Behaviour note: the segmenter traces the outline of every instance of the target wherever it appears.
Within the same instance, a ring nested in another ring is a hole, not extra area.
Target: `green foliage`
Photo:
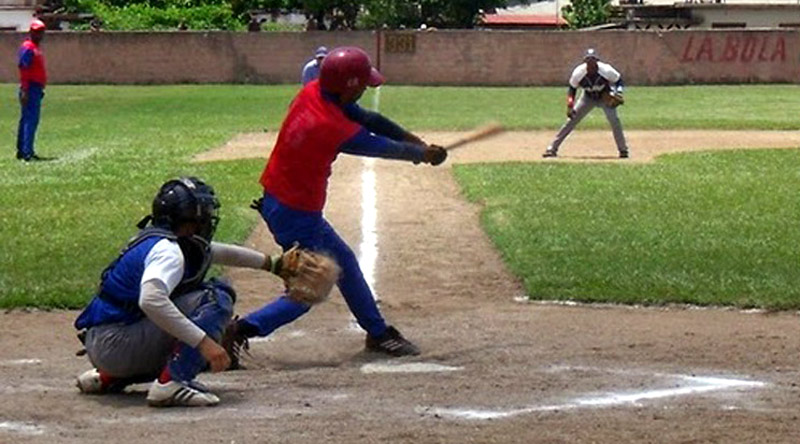
[[[134,4],[124,7],[115,7],[101,6],[95,11],[96,15],[102,19],[104,28],[110,30],[172,30],[177,29],[182,25],[188,29],[197,30],[241,30],[245,28],[241,22],[235,19],[229,5],[208,5],[189,7],[168,6],[163,8],[155,7],[144,4]]]
[[[562,7],[562,15],[572,29],[576,29],[603,24],[607,22],[610,15],[610,0],[572,0],[570,4]]]
[[[181,26],[193,30],[241,30],[245,28],[243,22],[235,18],[229,3],[215,0],[133,1],[122,2],[115,0],[71,0],[65,5],[68,10],[76,12],[90,12],[101,20],[103,30],[176,30]],[[84,29],[89,26],[84,24],[75,28]]]
[[[361,20],[365,27],[378,28],[384,25],[394,29],[401,27],[416,28],[423,24],[440,28],[473,28],[477,21],[480,11],[504,6],[509,2],[505,0],[420,0],[401,2],[393,0],[369,0],[364,3],[366,12]]]

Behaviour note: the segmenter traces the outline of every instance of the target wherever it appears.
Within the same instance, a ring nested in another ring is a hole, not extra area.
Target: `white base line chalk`
[[[10,421],[0,421],[0,431],[6,431],[13,432],[26,435],[40,435],[44,434],[44,429],[36,424],[26,423]]]
[[[451,372],[463,370],[463,367],[455,367],[431,363],[406,363],[402,364],[382,363],[367,363],[360,368],[361,372],[366,374],[379,373],[422,373],[445,372]]]
[[[763,387],[765,383],[757,381],[711,377],[678,376],[687,384],[681,387],[666,389],[657,389],[638,392],[624,392],[610,393],[602,396],[582,397],[560,404],[531,406],[517,409],[502,410],[498,409],[439,408],[433,407],[423,407],[416,409],[421,413],[428,415],[452,419],[475,420],[486,420],[507,418],[530,413],[574,410],[584,408],[600,408],[627,405],[636,405],[640,402],[644,401],[733,389],[747,389]]]

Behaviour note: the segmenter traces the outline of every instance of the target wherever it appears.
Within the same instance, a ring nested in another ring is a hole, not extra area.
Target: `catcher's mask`
[[[199,226],[196,234],[210,242],[215,232],[219,220],[218,211],[220,205],[212,187],[196,177],[184,177],[168,181],[162,185],[153,201],[151,215],[146,217],[137,225],[143,229],[151,218],[153,226],[164,228],[175,232],[182,223],[193,222]]]

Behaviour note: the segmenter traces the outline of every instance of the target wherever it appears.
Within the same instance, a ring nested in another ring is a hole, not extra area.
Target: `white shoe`
[[[76,384],[80,391],[85,394],[95,394],[104,392],[104,390],[100,375],[97,369],[93,369],[86,371],[77,377],[77,382]]]
[[[219,403],[219,398],[210,392],[202,391],[190,385],[171,380],[163,385],[157,380],[152,383],[148,392],[147,399],[149,405],[155,407],[182,406],[213,406]]]

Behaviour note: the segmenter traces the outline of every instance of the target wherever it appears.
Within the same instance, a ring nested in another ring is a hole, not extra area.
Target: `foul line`
[[[418,408],[419,412],[427,415],[451,419],[474,420],[482,420],[503,419],[525,414],[541,412],[567,411],[585,408],[601,408],[635,404],[644,401],[733,389],[747,389],[763,387],[765,383],[757,381],[711,377],[700,377],[681,375],[675,376],[686,382],[686,386],[675,388],[650,390],[638,392],[616,392],[601,396],[577,398],[561,404],[543,405],[537,405],[516,409],[503,410],[493,409],[446,408],[426,407]]]
[[[375,291],[375,266],[378,255],[377,230],[377,216],[376,175],[374,167],[375,160],[371,158],[363,158],[362,185],[362,196],[361,239],[359,259],[359,264],[365,279],[371,290],[376,301],[380,299]],[[380,95],[381,87],[376,87],[373,98],[373,110],[377,112],[380,106]]]
[[[375,266],[378,255],[377,228],[377,181],[374,167],[375,159],[364,157],[362,161],[361,188],[361,242],[359,250],[358,261],[364,278],[371,291],[376,303],[381,301],[375,289]],[[380,103],[380,87],[376,87],[373,99],[373,108],[377,113]],[[352,315],[347,329],[355,331],[363,331]]]

